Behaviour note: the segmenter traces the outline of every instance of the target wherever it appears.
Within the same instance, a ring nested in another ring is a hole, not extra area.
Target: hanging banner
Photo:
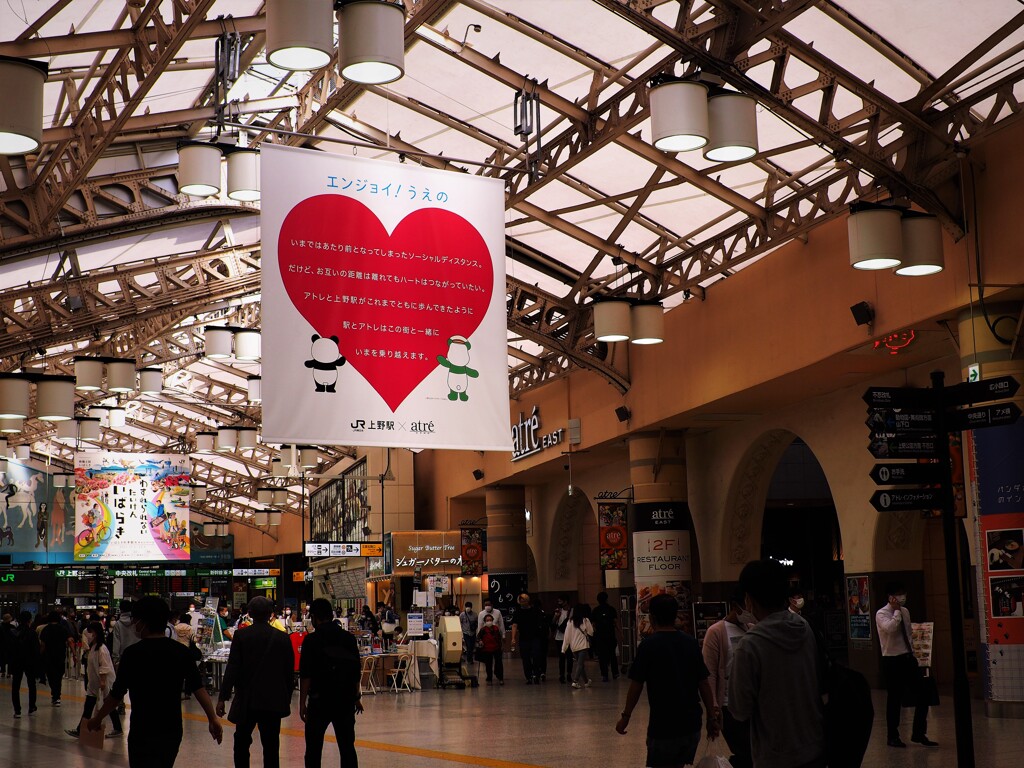
[[[206,536],[203,531],[203,524],[195,522],[189,522],[191,562],[195,564],[203,563],[207,564],[224,563],[231,564],[234,560],[234,536],[230,534],[223,536]]]
[[[627,512],[627,503],[622,501],[599,500],[597,505],[599,533],[599,561],[601,570],[628,570]]]
[[[405,164],[264,144],[261,159],[263,253],[262,276],[263,436],[269,442],[511,451],[509,431],[504,228],[504,190],[501,180]]]
[[[57,564],[73,563],[74,517],[71,499],[73,488],[53,488],[52,475],[10,459],[7,463],[7,470],[0,482],[0,555],[9,555],[12,563]]]
[[[462,576],[482,576],[486,571],[486,529],[477,527],[473,528],[461,528]]]
[[[632,536],[634,579],[637,591],[637,620],[638,636],[642,638],[654,632],[649,615],[650,600],[660,594],[669,594],[677,600],[679,625],[689,634],[693,634],[691,603],[691,556],[688,507],[684,502],[647,503],[637,503],[632,506],[634,532]]]
[[[114,561],[121,562],[189,561],[191,546],[188,523],[191,479],[188,457],[176,454],[125,454],[101,452],[76,453],[75,524],[74,558],[76,562]]]

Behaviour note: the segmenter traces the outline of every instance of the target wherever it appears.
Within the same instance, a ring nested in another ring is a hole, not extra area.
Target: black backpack
[[[860,768],[870,739],[874,720],[874,709],[871,697],[871,689],[864,675],[833,660],[824,649],[824,645],[816,633],[819,655],[820,690],[825,698],[824,715],[824,725],[826,749],[826,761],[828,768]]]

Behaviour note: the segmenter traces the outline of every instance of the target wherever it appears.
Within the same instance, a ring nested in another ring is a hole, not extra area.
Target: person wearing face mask
[[[728,685],[734,649],[747,632],[748,626],[756,623],[755,617],[744,608],[744,594],[737,589],[732,595],[729,604],[729,612],[724,619],[709,627],[704,638],[702,654],[710,675],[709,680],[715,701],[722,713],[722,733],[733,755],[728,759],[734,768],[752,768],[749,721],[740,722],[730,713],[728,705]]]
[[[473,664],[477,632],[479,628],[478,614],[474,612],[472,603],[467,601],[464,610],[459,616],[463,636],[466,659],[468,664]]]
[[[888,591],[888,603],[878,610],[875,617],[882,654],[882,670],[886,680],[887,698],[886,706],[887,746],[905,749],[906,745],[900,738],[899,731],[901,711],[901,704],[905,694],[918,688],[920,683],[920,671],[912,651],[911,636],[911,616],[905,605],[907,597],[905,588],[899,584],[890,584]],[[914,712],[911,741],[930,747],[938,745],[926,737],[928,704],[918,697]]]
[[[805,605],[805,600],[802,588],[796,586],[791,589],[788,600],[790,613],[791,612],[797,615],[802,615],[802,612]]]
[[[88,624],[83,632],[83,638],[88,652],[87,669],[88,670],[86,696],[82,716],[83,720],[91,718],[98,700],[107,698],[114,676],[114,668],[110,654],[103,641],[103,627],[98,621]],[[114,738],[123,735],[120,717],[115,707],[110,713],[110,719],[114,730],[106,734],[107,738]],[[79,738],[79,727],[67,729],[66,733],[75,738]]]
[[[478,628],[477,632],[478,636],[483,626],[483,620],[485,616],[492,616],[495,625],[500,631],[503,637],[506,630],[503,615],[495,608],[490,600],[485,600],[483,604],[483,609],[478,615]]]
[[[501,615],[495,611],[488,614],[480,614],[481,618],[477,634],[478,643],[475,657],[484,662],[487,684],[491,684],[496,676],[499,685],[503,685],[503,650],[502,646],[503,632],[495,622],[495,614]]]

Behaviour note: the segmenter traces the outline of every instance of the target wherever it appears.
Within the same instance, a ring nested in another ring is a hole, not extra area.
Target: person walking
[[[227,719],[236,725],[234,740],[234,768],[249,768],[253,730],[258,726],[263,753],[263,765],[267,768],[280,768],[280,736],[281,720],[290,714],[294,657],[291,643],[286,633],[278,630],[270,624],[273,608],[273,602],[265,597],[255,597],[249,602],[248,611],[253,620],[253,625],[237,632],[232,642],[216,708],[217,715],[224,718],[226,703],[235,693]]]
[[[10,670],[11,645],[13,641],[14,631],[16,628],[13,617],[10,613],[4,613],[0,622],[0,677],[9,677],[11,673]]]
[[[305,724],[305,768],[320,768],[325,733],[328,725],[333,725],[343,768],[354,768],[359,764],[355,748],[355,716],[363,711],[360,688],[361,666],[358,646],[354,636],[333,621],[333,613],[329,601],[319,597],[310,605],[310,614],[315,630],[305,638],[300,656],[300,692],[299,697],[300,717]]]
[[[61,707],[62,687],[68,651],[73,646],[73,640],[58,611],[53,611],[48,615],[46,624],[41,631],[39,637],[43,667],[51,693],[51,704],[55,707]]]
[[[590,610],[589,604],[581,603],[573,607],[571,617],[566,626],[561,652],[571,651],[574,658],[574,663],[572,675],[572,689],[579,689],[590,686],[591,682],[586,672],[585,663],[588,650],[594,633],[594,629],[589,618]]]
[[[755,618],[744,609],[742,592],[736,590],[729,601],[729,611],[725,618],[711,625],[704,637],[702,652],[704,661],[709,673],[709,681],[715,701],[722,714],[722,734],[733,755],[729,759],[733,768],[752,768],[749,721],[738,722],[729,710],[728,685],[735,646],[746,634],[748,624],[754,624]]]
[[[467,601],[464,606],[464,610],[459,616],[462,631],[467,664],[473,665],[477,631],[479,627],[478,614],[473,611],[473,607],[471,602]]]
[[[646,685],[650,712],[647,734],[647,759],[645,765],[651,768],[678,768],[693,764],[700,739],[702,700],[707,714],[706,732],[709,739],[716,739],[720,731],[720,721],[699,646],[696,639],[674,628],[679,604],[674,596],[661,594],[652,598],[648,609],[654,632],[639,644],[634,662],[629,668],[630,685],[623,710],[615,727],[618,733],[625,735],[634,709]]]
[[[539,614],[531,603],[530,596],[526,593],[522,593],[518,599],[518,605],[513,616],[511,626],[511,649],[513,653],[519,649],[527,685],[540,683],[541,666],[539,656],[541,644],[539,634],[546,630],[539,625]]]
[[[369,632],[372,636],[377,637],[379,630],[379,623],[375,615],[368,605],[364,605],[358,622],[359,628],[364,631]]]
[[[919,691],[921,686],[920,669],[912,650],[910,613],[905,606],[907,598],[906,588],[894,582],[888,589],[888,602],[876,612],[875,618],[882,655],[882,669],[886,683],[887,697],[886,706],[887,746],[905,749],[906,745],[901,739],[899,731],[903,698],[915,698],[911,741],[929,747],[939,746],[926,736],[927,726],[928,704]]]
[[[111,655],[116,671],[123,651],[138,641],[139,637],[134,630],[134,624],[132,614],[132,602],[124,599],[120,604],[120,614],[112,629],[112,642]]]
[[[736,645],[727,689],[730,712],[737,721],[750,721],[752,762],[756,768],[825,768],[824,712],[819,681],[819,658],[818,645],[812,629],[804,619],[788,610],[786,571],[780,563],[770,559],[749,562],[739,575],[745,608],[753,614],[757,622]]]
[[[484,614],[478,632],[478,648],[476,652],[476,657],[484,662],[487,683],[491,685],[495,676],[499,685],[504,685],[503,652],[503,633],[496,623],[493,614]]]
[[[478,615],[478,634],[480,629],[483,625],[482,623],[485,616],[490,615],[493,619],[495,624],[499,629],[503,637],[506,629],[504,618],[500,611],[494,608],[492,602],[487,598],[483,603],[482,611]]]
[[[124,649],[113,686],[100,708],[88,721],[89,730],[97,731],[102,728],[103,720],[128,693],[131,697],[132,709],[127,745],[130,768],[173,768],[182,738],[181,689],[187,680],[187,691],[194,695],[206,715],[210,734],[217,743],[222,743],[223,728],[188,649],[164,635],[171,610],[165,601],[156,596],[145,596],[131,607],[135,630],[140,636],[139,641]]]
[[[593,610],[592,619],[594,630],[593,645],[598,657],[599,666],[603,682],[609,682],[609,674],[616,680],[619,676],[619,669],[616,651],[620,642],[619,624],[617,611],[608,602],[609,597],[607,592],[602,591],[597,594],[597,607]]]
[[[13,632],[10,648],[9,662],[11,673],[11,695],[15,719],[22,716],[20,692],[22,679],[26,679],[28,690],[28,714],[33,714],[37,709],[36,673],[41,662],[38,635],[32,627],[32,615],[27,611],[22,611],[18,616],[18,623]]]
[[[92,622],[86,626],[82,634],[86,646],[87,658],[87,674],[86,695],[81,718],[87,720],[92,717],[97,701],[106,698],[113,683],[115,672],[110,654],[103,641],[104,633],[102,626],[99,622]],[[113,730],[107,734],[107,739],[123,736],[121,720],[117,710],[113,709],[109,714]],[[66,733],[75,738],[80,736],[79,725],[72,729],[66,729]]]
[[[554,631],[554,638],[556,646],[559,650],[558,660],[559,668],[559,682],[564,684],[571,676],[573,660],[571,651],[561,651],[566,628],[570,615],[570,611],[565,596],[559,596],[556,600],[556,608],[552,615],[551,626]]]

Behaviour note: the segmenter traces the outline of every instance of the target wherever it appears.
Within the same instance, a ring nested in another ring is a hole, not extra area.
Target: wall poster
[[[74,523],[73,488],[54,488],[51,474],[10,459],[7,463],[7,470],[0,480],[0,555],[9,556],[11,563],[68,564],[73,562]]]
[[[267,442],[511,451],[508,397],[504,217],[504,188],[501,180],[407,164],[265,144],[262,150],[263,431]]]
[[[628,559],[627,516],[627,501],[598,500],[597,506],[599,533],[599,561],[601,570],[627,570],[629,566]]]
[[[693,635],[691,604],[691,560],[690,533],[688,529],[688,508],[685,502],[671,502],[657,503],[645,502],[632,505],[633,519],[633,555],[634,579],[637,591],[637,636],[642,639],[653,632],[649,614],[649,601],[661,593],[673,596],[678,604],[677,623],[683,631]]]
[[[868,576],[853,576],[846,578],[847,590],[847,610],[849,625],[849,639],[854,640],[870,640],[872,636],[873,615],[871,610],[870,597],[870,582]]]

